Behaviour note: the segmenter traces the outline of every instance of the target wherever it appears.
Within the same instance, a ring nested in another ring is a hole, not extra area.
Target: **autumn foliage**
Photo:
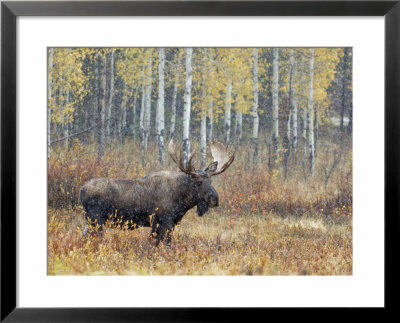
[[[335,155],[332,149],[321,150],[316,161],[316,174],[314,178],[304,175],[302,164],[295,161],[285,179],[281,168],[268,169],[265,164],[253,169],[247,161],[249,147],[238,148],[236,160],[227,172],[213,179],[213,184],[220,196],[220,206],[199,218],[192,209],[175,230],[171,247],[161,244],[157,248],[149,237],[149,228],[142,228],[132,231],[109,227],[98,237],[81,237],[84,226],[84,213],[78,199],[79,188],[88,180],[97,177],[130,178],[142,177],[154,171],[162,169],[156,160],[149,158],[144,168],[141,164],[138,144],[129,141],[112,145],[101,160],[97,158],[95,145],[83,146],[77,139],[68,152],[56,146],[52,152],[48,165],[48,273],[52,275],[91,274],[186,275],[190,274],[219,275],[286,275],[291,274],[308,275],[352,275],[352,181],[351,148],[345,148],[339,163],[335,166]],[[176,166],[168,159],[165,169],[177,171]],[[148,153],[156,155],[156,146],[150,146]],[[261,152],[261,158],[267,153]]]

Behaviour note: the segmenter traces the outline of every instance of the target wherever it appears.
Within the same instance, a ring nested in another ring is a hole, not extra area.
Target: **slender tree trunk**
[[[85,106],[84,109],[84,121],[83,130],[89,128],[89,115],[88,106]],[[86,138],[84,140],[86,143]]]
[[[343,105],[347,114],[348,114],[349,120],[347,127],[347,133],[350,134],[352,133],[352,125],[353,121],[352,112],[353,108],[352,107],[352,93],[351,89],[352,75],[352,61],[351,48],[344,48],[343,66],[343,71],[344,77],[343,81],[344,93],[344,103]]]
[[[213,102],[212,97],[209,102],[207,118],[208,119],[207,126],[207,133],[208,139],[211,143],[213,140]]]
[[[106,105],[105,99],[106,85],[106,69],[105,58],[98,54],[99,65],[100,83],[98,100],[99,118],[99,122],[97,130],[98,130],[98,155],[100,159],[104,155],[105,135],[105,127]]]
[[[297,78],[297,64],[293,54],[292,54],[291,58],[292,74],[291,98],[292,112],[292,142],[293,154],[296,155],[298,147],[298,113],[297,92],[296,82]]]
[[[137,103],[138,91],[139,88],[137,86],[134,92],[133,104],[132,111],[132,138],[134,142],[136,139],[136,115],[137,111],[136,107]]]
[[[258,160],[258,138],[259,126],[258,103],[259,98],[258,81],[258,48],[254,48],[253,73],[253,91],[254,101],[252,109],[253,125],[252,142],[253,140],[253,167],[256,168]]]
[[[225,126],[225,144],[228,144],[230,141],[231,120],[231,105],[232,85],[232,80],[229,80],[227,86],[226,95],[226,99],[225,118],[224,122]]]
[[[177,73],[175,77],[174,86],[172,96],[172,100],[170,128],[170,137],[171,139],[175,137],[175,133],[176,117],[177,98],[178,88],[178,81],[179,79],[178,72],[175,73]]]
[[[63,116],[63,104],[65,104],[61,101],[61,97],[64,96],[63,84],[62,83],[58,89],[57,98],[57,104],[59,108],[59,113],[58,111],[60,121],[64,121]],[[63,136],[62,122],[60,123],[56,123],[56,128],[57,134],[59,138],[62,138]]]
[[[308,106],[306,102],[306,80],[305,67],[305,63],[304,56],[302,56],[302,78],[303,98],[304,98],[302,118],[302,131],[303,153],[303,158],[302,162],[303,166],[303,171],[305,172],[306,168],[306,164],[308,152],[307,150],[308,148],[307,136],[309,119],[308,121]]]
[[[98,54],[96,54],[96,60],[94,64],[94,92],[92,104],[92,109],[90,114],[91,126],[94,127],[99,124],[100,120],[99,113],[99,106],[98,102],[99,96],[99,65]],[[94,132],[93,142],[96,138],[98,142],[98,135],[99,131],[98,126]]]
[[[279,105],[279,66],[278,68],[279,60],[279,49],[274,47],[273,52],[274,56],[273,61],[273,103],[272,119],[273,125],[272,141],[274,158],[274,162],[276,161],[278,154],[279,130],[279,115],[278,111]]]
[[[127,109],[127,103],[128,99],[125,88],[126,86],[124,82],[123,89],[123,95],[120,110],[120,116],[118,132],[119,138],[122,143],[124,143],[126,135],[126,129]]]
[[[349,121],[347,129],[348,134],[352,134],[352,128],[353,118],[352,105],[349,110]]]
[[[63,133],[65,140],[64,139],[65,150],[68,151],[69,145],[69,138],[68,140],[69,134],[69,120],[68,115],[66,112],[64,115],[64,125],[63,123],[64,135]],[[69,103],[70,97],[70,90],[67,90],[66,97],[66,102],[64,106],[64,110]]]
[[[191,102],[192,75],[192,58],[193,48],[185,48],[186,58],[186,75],[185,88],[184,101],[183,124],[183,158],[185,167],[187,164],[190,152],[190,124]]]
[[[236,109],[236,113],[235,130],[236,142],[239,143],[241,142],[242,136],[242,112],[237,110]]]
[[[313,177],[314,176],[315,168],[315,163],[314,130],[314,118],[313,95],[313,90],[314,68],[314,49],[310,49],[309,71],[310,75],[309,80],[309,96],[308,100],[309,120],[308,125],[309,131],[309,151],[310,171]]]
[[[318,109],[318,105],[314,105],[314,154],[316,157],[318,147],[319,131],[319,126]]]
[[[110,138],[111,134],[111,126],[110,128],[111,120],[112,104],[113,100],[114,88],[114,49],[112,49],[110,56],[110,80],[109,97],[107,111],[107,137]]]
[[[158,155],[159,162],[164,166],[165,160],[164,137],[164,71],[165,59],[164,48],[159,48],[159,70],[158,68],[159,75],[159,81],[158,98],[156,114],[157,134],[157,141],[159,150]]]
[[[47,92],[48,100],[47,105],[48,103],[48,110],[47,108],[48,113],[47,120],[47,157],[50,158],[50,153],[51,133],[51,119],[52,111],[50,102],[52,98],[52,78],[51,74],[53,67],[54,48],[49,48],[48,65],[48,77]]]
[[[286,179],[288,170],[291,153],[291,128],[292,112],[293,108],[292,104],[293,100],[293,83],[294,61],[294,51],[292,48],[289,55],[289,68],[288,101],[287,113],[286,128],[286,132],[284,138],[284,176]]]
[[[206,116],[206,112],[203,112],[202,116],[201,117],[200,136],[200,156],[201,166],[203,167],[205,166],[206,158],[206,137],[207,139],[206,132],[206,121],[207,117]]]
[[[346,83],[345,79],[346,79],[345,73],[343,73],[342,88],[342,103],[340,113],[340,132],[343,133],[344,127],[344,117],[346,105],[345,92]]]
[[[145,65],[143,65],[142,72],[143,76],[142,77],[142,84],[141,89],[142,87],[141,100],[141,105],[139,121],[139,135],[140,139],[141,155],[142,164],[144,164],[144,145],[145,147],[144,139],[145,141],[144,134],[145,133],[144,124],[145,106],[146,88],[145,81],[146,83],[145,67],[146,69]]]
[[[206,160],[207,138],[207,111],[208,109],[206,100],[207,98],[206,84],[207,72],[205,59],[207,52],[206,54],[206,49],[204,49],[203,56],[202,81],[202,93],[201,91],[202,101],[201,121],[200,130],[200,162],[202,167],[204,168],[205,166]]]
[[[145,100],[144,121],[144,151],[146,151],[147,150],[150,131],[151,109],[151,105],[152,83],[152,54],[150,54],[148,61],[147,69],[146,74],[147,74],[147,78],[145,96]]]
[[[285,144],[284,163],[284,178],[287,178],[287,175],[289,166],[291,151],[291,146],[290,142],[291,134],[291,116],[290,111],[289,113],[286,124]]]

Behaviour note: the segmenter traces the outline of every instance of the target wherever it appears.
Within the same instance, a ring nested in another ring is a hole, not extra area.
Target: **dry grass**
[[[175,229],[173,242],[169,248],[161,243],[159,247],[154,247],[154,242],[149,240],[149,228],[140,228],[133,231],[108,228],[100,237],[82,238],[83,213],[80,207],[74,209],[60,210],[49,209],[48,275],[55,275],[352,275],[352,223],[335,223],[320,216],[307,216],[300,218],[256,214],[236,216],[223,215],[213,212],[203,217],[198,217],[193,211],[186,215],[181,224]]]
[[[327,183],[324,175],[332,163],[330,151],[319,154],[315,178],[305,177],[300,165],[294,165],[285,180],[280,169],[268,171],[261,166],[255,171],[249,170],[246,151],[239,151],[232,167],[224,174],[215,178],[214,185],[220,195],[220,207],[209,212],[202,217],[198,217],[194,210],[190,211],[175,230],[172,245],[154,247],[154,242],[149,239],[150,228],[140,228],[133,231],[109,228],[99,237],[83,238],[84,213],[78,202],[78,190],[84,182],[94,177],[106,176],[118,178],[132,178],[144,175],[161,168],[155,160],[150,160],[144,169],[140,164],[140,156],[131,153],[138,148],[129,143],[112,147],[101,161],[97,160],[94,147],[84,147],[77,143],[68,151],[53,151],[49,164],[48,182],[49,188],[48,233],[48,275],[352,275],[352,185],[351,152],[349,150]],[[169,161],[166,169],[177,169]]]

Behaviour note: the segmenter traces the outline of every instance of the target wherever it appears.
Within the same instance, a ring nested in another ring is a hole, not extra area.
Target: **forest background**
[[[52,274],[352,274],[352,52],[350,48],[48,48],[48,272]],[[79,189],[87,180],[96,177],[131,178],[141,177],[160,169],[177,170],[166,154],[165,146],[171,138],[181,143],[185,159],[191,151],[197,151],[198,167],[206,165],[208,141],[217,140],[236,149],[236,160],[229,170],[213,182],[220,195],[221,206],[199,219],[194,212],[186,216],[175,233],[173,246],[154,249],[149,242],[146,228],[131,232],[109,228],[103,237],[96,239],[83,239],[81,233],[84,221],[83,212],[78,200]]]

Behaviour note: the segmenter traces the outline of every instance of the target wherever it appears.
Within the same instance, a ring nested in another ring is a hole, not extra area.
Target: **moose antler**
[[[200,175],[195,172],[194,161],[194,154],[189,154],[189,158],[187,163],[187,167],[185,167],[183,161],[182,150],[180,150],[180,154],[178,159],[177,149],[178,151],[177,146],[175,142],[171,139],[168,146],[168,153],[170,154],[171,158],[177,165],[181,171],[193,177],[200,177],[198,176]]]
[[[220,143],[216,141],[214,141],[210,143],[211,153],[213,157],[214,161],[218,161],[218,166],[215,172],[211,172],[209,176],[214,176],[223,173],[232,163],[235,157],[235,152],[227,151],[229,150]]]

